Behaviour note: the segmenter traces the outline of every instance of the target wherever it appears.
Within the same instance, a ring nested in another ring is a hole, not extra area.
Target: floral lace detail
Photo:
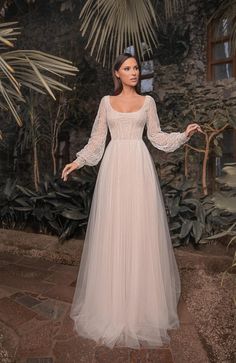
[[[98,164],[102,157],[104,152],[108,128],[106,117],[106,112],[105,97],[103,97],[100,102],[98,110],[92,129],[90,137],[87,144],[80,151],[75,154],[77,158],[73,161],[78,164],[78,170],[85,165],[85,164],[91,166]]]
[[[92,129],[90,137],[87,143],[81,150],[76,153],[76,159],[74,160],[78,165],[78,169],[86,165],[92,166],[98,164],[104,153],[108,128],[111,132],[112,140],[125,138],[130,139],[138,139],[142,138],[143,129],[146,122],[147,128],[147,136],[151,143],[157,148],[166,152],[171,152],[175,150],[190,139],[190,136],[186,136],[185,132],[173,132],[169,133],[161,131],[159,119],[154,99],[150,96],[146,96],[147,99],[142,108],[136,112],[123,113],[112,110],[107,104],[109,96],[104,96],[101,100],[95,120]]]
[[[157,148],[163,151],[168,152],[172,152],[174,151],[189,140],[191,136],[186,136],[185,132],[174,132],[168,133],[161,131],[159,118],[157,112],[156,104],[153,98],[149,96],[148,108],[147,127],[147,136],[151,143]]]

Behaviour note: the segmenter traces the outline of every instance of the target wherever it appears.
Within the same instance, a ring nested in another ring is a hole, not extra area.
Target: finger
[[[188,129],[191,130],[197,127],[193,124],[189,124],[191,125],[188,125]]]
[[[70,170],[70,165],[66,165],[64,169],[63,168],[62,177],[68,172],[69,168]]]
[[[63,169],[62,172],[62,176],[63,176],[67,168],[67,164]]]
[[[63,181],[67,181],[68,177],[66,173],[65,173],[63,177]]]
[[[65,167],[62,171],[61,177],[63,178],[64,177],[65,169]]]
[[[71,166],[69,166],[69,169],[68,167],[64,174],[65,180],[65,182],[68,178],[68,175],[73,171],[73,167]]]
[[[66,180],[67,180],[69,173],[68,171],[65,171],[63,175],[63,179]]]

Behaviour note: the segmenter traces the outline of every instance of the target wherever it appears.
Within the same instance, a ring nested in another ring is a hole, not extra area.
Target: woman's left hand
[[[202,129],[201,129],[200,125],[199,125],[196,123],[191,123],[193,124],[189,124],[186,129],[185,132],[185,133],[187,137],[191,137],[194,133],[199,132],[203,133]]]

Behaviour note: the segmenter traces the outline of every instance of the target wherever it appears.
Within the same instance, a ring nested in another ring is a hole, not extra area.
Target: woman
[[[76,154],[77,159],[65,166],[61,176],[65,182],[71,172],[86,165],[96,165],[102,158],[92,200],[76,288],[70,315],[74,322],[74,326],[79,335],[92,339],[111,348],[115,346],[137,348],[143,347],[154,348],[169,342],[168,329],[177,328],[179,324],[177,312],[177,305],[180,294],[180,280],[171,242],[163,200],[158,178],[153,160],[142,138],[143,129],[146,124],[148,138],[154,146],[167,152],[174,151],[188,140],[197,131],[202,132],[198,124],[190,124],[184,132],[165,133],[161,130],[154,99],[150,96],[139,95],[140,69],[137,59],[129,53],[124,53],[118,57],[114,64],[113,75],[115,87],[114,96],[104,96],[101,101],[88,143]],[[111,139],[104,153],[106,139],[108,128],[111,134]]]

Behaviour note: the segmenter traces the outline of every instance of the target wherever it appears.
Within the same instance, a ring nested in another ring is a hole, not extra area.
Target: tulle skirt
[[[74,322],[74,327],[79,335],[88,338],[112,348],[116,346],[121,347],[140,348],[140,342],[142,347],[151,348],[159,347],[166,343],[170,340],[167,330],[179,327],[179,321],[177,313],[177,305],[180,294],[180,280],[169,232],[166,213],[157,174],[153,160],[145,144],[142,139],[116,140],[112,139],[106,149],[99,170],[93,196],[76,287],[70,314]]]

